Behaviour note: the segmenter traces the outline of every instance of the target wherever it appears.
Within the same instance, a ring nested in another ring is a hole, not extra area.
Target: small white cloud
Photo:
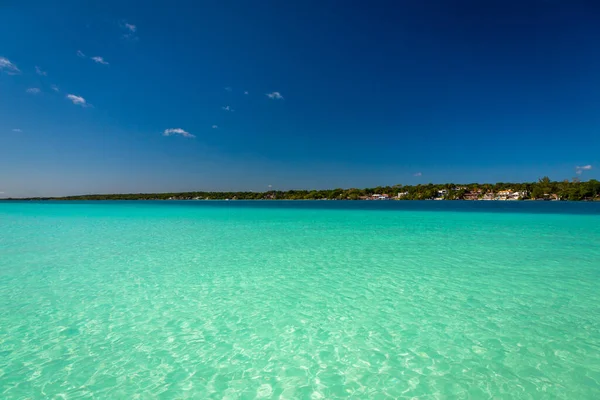
[[[51,89],[55,91],[55,92],[59,92],[59,89],[57,85],[53,84],[52,86],[51,84]]]
[[[212,129],[218,129],[218,126],[216,125],[212,125]]]
[[[418,177],[422,176],[422,173],[420,172],[416,172],[418,173],[414,173],[413,176]]]
[[[233,109],[228,105],[226,106],[221,107],[222,109],[223,110],[232,112],[235,110]]]
[[[271,92],[273,93],[269,93],[265,95],[271,99],[282,100],[285,98],[279,93],[281,92]]]
[[[585,165],[583,166],[577,166],[575,167],[576,171],[576,174],[580,175],[584,172],[582,171],[587,171],[592,169],[592,165]]]
[[[125,21],[121,21],[120,25],[122,29],[126,31],[128,33],[122,34],[123,38],[133,41],[137,41],[138,37],[136,36],[137,26],[133,24],[131,24]]]
[[[84,53],[82,51],[78,50],[76,54],[77,54],[78,57],[84,58],[86,57]]]
[[[248,95],[250,93],[248,91],[244,91],[244,95]]]
[[[169,128],[171,129],[167,129],[163,132],[163,136],[181,135],[181,136],[189,138],[194,138],[195,136],[184,130],[180,128]]]
[[[14,132],[22,132],[22,130],[18,128],[15,128],[11,130]]]
[[[38,88],[29,88],[25,90],[27,91],[25,92],[32,94],[38,94],[42,91]]]
[[[225,87],[225,89],[224,87],[225,91],[232,92],[233,89],[230,87]]]
[[[109,63],[104,60],[103,57],[95,56],[96,57],[91,57],[92,60],[97,63],[105,65],[109,65]]]
[[[80,106],[85,107],[89,105],[83,97],[71,94],[69,94],[65,97],[68,99],[74,103],[72,104],[78,105],[82,105]]]
[[[35,70],[38,75],[43,76],[47,76],[47,72],[43,71],[39,66],[35,66]]]
[[[21,72],[17,67],[16,65],[15,65],[6,58],[2,57],[0,57],[0,71],[6,72],[7,74],[12,75],[18,74]]]

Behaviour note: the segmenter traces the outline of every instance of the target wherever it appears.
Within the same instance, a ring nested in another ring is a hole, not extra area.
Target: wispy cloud
[[[43,71],[39,66],[35,66],[35,70],[38,75],[43,76],[47,76],[47,72]]]
[[[38,94],[42,91],[38,88],[29,88],[25,90],[27,91],[26,92],[30,94]]]
[[[51,85],[51,89],[55,91],[55,92],[59,92],[59,89],[57,85],[53,84]]]
[[[225,89],[224,87],[225,91],[232,92],[233,89],[230,87],[225,87]]]
[[[272,93],[268,93],[265,95],[271,99],[282,100],[285,98],[279,93],[281,92],[273,92]]]
[[[109,63],[104,60],[103,57],[97,56],[93,57],[91,57],[92,60],[97,63],[105,65],[109,65]]]
[[[2,71],[10,75],[13,75],[18,74],[21,72],[17,67],[16,65],[6,58],[2,57],[0,57],[0,71]]]
[[[68,99],[74,104],[77,105],[82,105],[80,106],[85,107],[89,106],[89,104],[83,97],[72,94],[69,94],[65,97]]]
[[[223,111],[224,110],[227,111],[232,112],[235,110],[233,109],[228,105],[226,106],[221,107]]]
[[[195,136],[184,130],[180,128],[169,128],[171,129],[167,129],[163,132],[163,136],[181,135],[181,136],[189,138],[194,138]]]
[[[244,91],[244,95],[248,95],[250,93],[248,91]]]
[[[218,129],[218,126],[216,125],[212,125],[212,129]]]
[[[592,169],[592,165],[585,165],[583,166],[576,166],[576,173],[578,174],[582,174],[583,171],[591,170]]]
[[[90,59],[97,63],[105,65],[109,65],[110,64],[106,61],[105,61],[103,57],[97,56],[93,56],[95,57],[90,57]],[[85,54],[82,51],[78,50],[77,52],[77,56],[81,58],[87,58]]]
[[[421,177],[422,175],[422,173],[420,172],[416,172],[418,173],[414,173],[413,176],[417,177]]]
[[[22,130],[18,128],[15,128],[11,130],[14,132],[18,132],[18,133],[22,132]]]
[[[137,26],[126,21],[121,21],[120,25],[121,27],[126,33],[123,34],[123,38],[133,41],[139,40],[136,34],[137,30]]]

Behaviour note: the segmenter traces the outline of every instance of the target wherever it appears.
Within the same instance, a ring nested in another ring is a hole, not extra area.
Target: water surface
[[[200,202],[0,202],[0,399],[91,398],[337,399],[419,398],[600,399],[600,203],[481,202]]]

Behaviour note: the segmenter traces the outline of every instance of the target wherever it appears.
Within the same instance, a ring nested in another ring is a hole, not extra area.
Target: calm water
[[[600,399],[600,203],[401,202],[22,202],[0,202],[0,399],[92,398],[299,399],[469,398],[476,399]]]

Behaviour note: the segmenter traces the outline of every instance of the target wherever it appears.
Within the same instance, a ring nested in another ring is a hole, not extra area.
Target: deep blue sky
[[[361,187],[396,183],[530,181],[545,175],[557,180],[577,176],[577,166],[590,166],[578,175],[583,179],[600,178],[600,3],[579,1],[310,1],[139,1],[0,1],[0,193],[0,197],[119,192],[209,190],[254,190],[302,188]],[[194,137],[163,133],[168,129],[181,129]],[[91,57],[101,57],[107,64],[96,62]],[[275,91],[284,98],[269,98]]]

